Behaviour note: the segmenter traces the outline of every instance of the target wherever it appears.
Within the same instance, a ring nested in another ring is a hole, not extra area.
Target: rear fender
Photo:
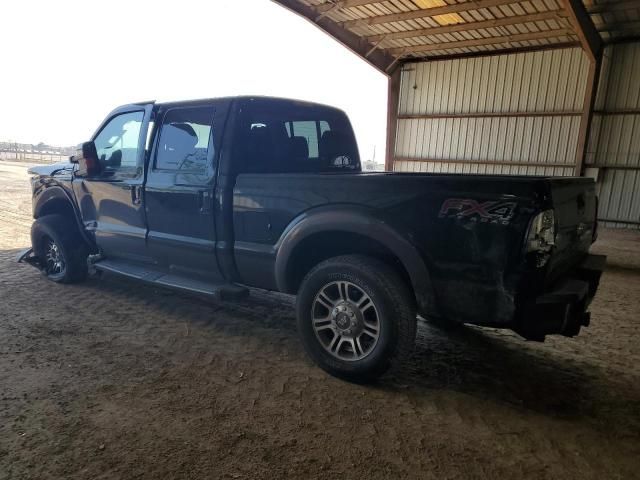
[[[330,231],[346,232],[356,234],[373,239],[386,247],[399,259],[410,278],[418,306],[420,312],[434,311],[435,307],[433,288],[430,276],[424,260],[414,245],[404,236],[383,220],[376,218],[371,211],[366,208],[351,206],[328,207],[321,207],[305,213],[296,218],[283,233],[276,246],[275,276],[279,291],[293,293],[294,287],[289,284],[288,273],[288,264],[297,246],[306,239],[314,235]]]

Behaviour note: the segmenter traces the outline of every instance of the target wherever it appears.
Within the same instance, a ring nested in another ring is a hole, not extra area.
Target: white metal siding
[[[400,114],[499,112],[521,112],[525,111],[544,112],[580,110],[582,105],[588,62],[579,48],[516,54],[408,64],[403,68],[400,103]]]
[[[413,171],[562,175],[573,174],[580,119],[578,112],[582,107],[588,67],[587,59],[579,49],[558,50],[409,64],[403,68],[400,95],[394,169]],[[505,113],[519,116],[498,116]],[[450,118],[432,118],[445,115]]]
[[[556,117],[494,117],[472,118],[422,119],[399,120],[398,133],[396,145],[396,158],[435,160],[467,160],[471,163],[488,164],[492,162],[537,163],[566,164],[570,167],[575,163],[577,139],[581,117]]]
[[[586,166],[598,168],[599,217],[605,219],[638,224],[640,218],[640,43],[611,45],[605,50],[602,75],[596,105],[597,112],[592,127]]]
[[[636,224],[640,221],[640,169],[627,170],[611,168],[613,169],[605,169],[601,172],[598,184],[599,212],[599,218],[623,225]]]

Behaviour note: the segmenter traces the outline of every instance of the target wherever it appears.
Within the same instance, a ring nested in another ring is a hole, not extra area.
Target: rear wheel
[[[89,251],[77,228],[75,222],[62,215],[52,214],[37,219],[32,226],[31,234],[33,251],[40,260],[45,275],[48,279],[58,283],[72,283],[79,282],[85,279],[87,274],[87,259]]]
[[[297,315],[298,329],[307,352],[318,365],[330,374],[355,382],[367,382],[375,379],[407,358],[414,345],[416,329],[416,316],[412,298],[403,280],[394,269],[374,258],[358,255],[347,255],[326,260],[311,270],[302,282],[297,299]]]

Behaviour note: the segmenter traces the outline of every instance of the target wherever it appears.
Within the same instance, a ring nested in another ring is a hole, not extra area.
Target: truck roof
[[[247,101],[257,99],[270,101],[277,103],[303,105],[311,107],[328,108],[342,111],[341,109],[331,105],[324,104],[297,99],[271,96],[257,95],[240,95],[238,96],[231,96],[213,97],[196,99],[180,100],[160,102],[153,100],[137,102],[132,102],[132,104],[139,105],[143,105],[154,104],[158,106],[169,106],[204,103],[213,101],[228,100],[226,101],[235,100]]]

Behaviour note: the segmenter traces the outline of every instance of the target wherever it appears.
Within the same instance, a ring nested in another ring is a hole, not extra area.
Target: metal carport
[[[449,0],[272,0],[309,20],[389,77],[386,169],[401,171],[593,176],[598,182],[601,219],[614,226],[640,226],[640,0],[598,2],[574,0],[483,0],[456,2]]]

